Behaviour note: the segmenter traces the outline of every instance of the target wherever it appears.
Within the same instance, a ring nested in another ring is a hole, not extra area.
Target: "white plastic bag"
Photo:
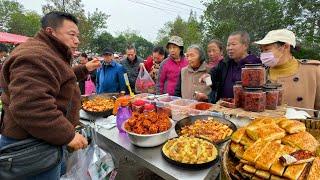
[[[94,130],[91,144],[85,149],[76,151],[70,154],[70,155],[67,159],[67,164],[66,162],[67,169],[66,173],[59,179],[64,180],[100,180],[105,179],[110,172],[114,170],[114,163],[111,155],[103,150],[97,146],[96,141],[96,135]],[[91,132],[85,132],[86,135],[91,134]]]

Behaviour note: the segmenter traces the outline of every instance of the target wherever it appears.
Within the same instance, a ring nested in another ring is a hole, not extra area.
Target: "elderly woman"
[[[201,47],[197,45],[191,45],[187,50],[186,56],[189,64],[188,66],[183,68],[181,71],[178,83],[175,90],[175,96],[178,96],[187,99],[195,99],[200,101],[204,101],[208,100],[208,95],[210,94],[211,90],[211,89],[210,85],[206,85],[206,83],[202,81],[200,81],[200,77],[205,74],[209,72],[209,69],[205,61],[205,53]]]
[[[219,63],[224,58],[223,55],[223,46],[221,42],[217,40],[213,39],[208,44],[207,49],[208,61],[207,65],[210,69],[216,67]]]
[[[188,63],[184,56],[183,49],[184,49],[183,45],[183,41],[181,37],[176,36],[172,36],[169,40],[166,47],[168,49],[169,53],[169,57],[162,62],[160,66],[159,75],[159,79],[158,86],[157,90],[159,94],[167,93],[170,95],[174,95],[176,85],[177,85],[179,75],[182,68],[187,66],[189,64]]]
[[[312,109],[320,110],[320,61],[310,60],[298,60],[293,56],[291,51],[296,47],[296,41],[294,33],[288,30],[284,29],[270,31],[261,41],[254,42],[259,45],[262,52],[260,57],[263,64],[269,67],[269,71],[268,78],[273,82],[281,83],[283,85],[284,93],[283,98],[284,102],[291,106]]]

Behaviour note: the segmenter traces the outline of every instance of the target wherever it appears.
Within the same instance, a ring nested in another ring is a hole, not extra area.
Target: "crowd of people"
[[[90,59],[84,52],[79,56],[79,65],[71,67],[72,56],[77,49],[79,44],[78,20],[72,15],[64,12],[50,12],[41,19],[41,29],[36,35],[14,49],[6,60],[2,67],[0,80],[3,91],[1,98],[3,104],[1,124],[0,148],[13,144],[32,137],[61,148],[70,147],[75,150],[85,148],[88,142],[82,135],[74,131],[79,122],[80,94],[84,94],[86,81],[92,79],[95,83],[97,93],[118,93],[122,91],[128,92],[124,76],[126,72],[132,90],[134,90],[140,68],[146,68],[155,84],[158,94],[167,94],[184,98],[216,103],[220,98],[233,98],[233,86],[235,82],[240,81],[242,68],[247,64],[264,64],[268,73],[268,81],[282,83],[284,91],[284,102],[291,106],[320,110],[320,62],[313,60],[298,60],[291,54],[296,46],[296,38],[293,32],[285,29],[272,30],[261,40],[254,42],[261,50],[260,57],[249,52],[249,47],[251,43],[248,33],[241,31],[231,33],[228,38],[225,49],[224,43],[214,39],[208,43],[206,53],[200,45],[185,46],[182,38],[178,36],[171,36],[165,47],[158,46],[154,48],[152,54],[145,60],[138,56],[136,48],[131,45],[127,47],[125,55],[121,60],[111,47],[106,47],[102,54],[102,59],[94,57]],[[50,169],[39,169],[33,174],[33,178],[39,178],[54,177],[51,179],[59,179],[62,161],[57,164]],[[0,46],[1,53],[8,51]]]
[[[125,58],[119,61],[113,60],[112,63],[105,59],[105,63],[110,65],[117,64],[121,70],[114,72],[107,70],[102,71],[103,67],[99,69],[100,75],[96,77],[97,87],[97,92],[100,93],[127,91],[126,85],[120,86],[124,81],[121,75],[115,77],[110,74],[127,73],[128,75],[131,89],[135,89],[135,83],[140,69],[144,66],[149,73],[156,85],[156,90],[157,94],[167,94],[184,98],[215,103],[222,98],[233,98],[233,87],[237,81],[241,81],[241,73],[246,64],[263,64],[267,71],[267,78],[268,82],[282,84],[285,90],[284,97],[284,102],[290,106],[299,107],[310,109],[320,109],[320,88],[319,75],[320,62],[315,60],[299,60],[295,59],[292,53],[296,49],[296,38],[293,32],[285,29],[271,30],[262,40],[252,43],[260,48],[261,52],[260,57],[249,52],[249,47],[251,44],[249,33],[241,31],[234,32],[230,34],[226,43],[226,47],[218,40],[214,39],[209,42],[207,46],[207,52],[205,52],[201,46],[194,44],[186,48],[184,46],[183,39],[178,36],[172,36],[167,43],[166,47],[156,46],[153,50],[152,54],[144,60],[137,56],[136,49],[132,46],[127,47]],[[112,83],[112,90],[99,90],[100,87],[111,87]],[[212,83],[208,85],[204,80],[210,76]],[[297,89],[296,91],[290,91],[291,87]]]

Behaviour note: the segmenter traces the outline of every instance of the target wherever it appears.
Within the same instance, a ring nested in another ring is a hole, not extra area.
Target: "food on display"
[[[264,117],[253,120],[248,126],[240,128],[232,135],[229,147],[231,153],[233,153],[238,160],[236,161],[229,159],[228,160],[233,162],[231,163],[235,170],[231,173],[235,174],[235,177],[254,179],[308,179],[307,178],[319,179],[320,175],[320,158],[316,156],[316,151],[319,146],[319,142],[302,127],[302,123],[294,120],[290,120],[283,118],[271,118]],[[246,146],[240,143],[244,138],[246,143],[250,138],[254,143]]]
[[[197,103],[194,107],[194,109],[199,110],[209,110],[213,105],[209,103],[200,102],[202,103]]]
[[[276,105],[281,106],[282,105],[283,99],[283,95],[284,91],[281,84],[276,84],[277,88],[278,92],[279,90],[278,100],[278,104]]]
[[[189,164],[201,164],[205,163],[210,162],[216,159],[218,155],[218,152],[215,146],[211,143],[205,140],[197,138],[181,136],[182,137],[172,139],[167,141],[163,147],[162,150],[165,156],[166,156],[172,160],[182,163]]]
[[[243,89],[241,81],[237,81],[235,85],[233,86],[234,100],[235,105],[237,108],[242,107],[243,97]]]
[[[276,110],[278,102],[279,91],[278,91],[276,86],[265,86],[264,89],[266,93],[266,109],[272,110]]]
[[[141,113],[133,112],[132,117],[128,119],[125,123],[124,127],[127,131],[132,132],[138,134],[154,134],[162,132],[167,131],[172,125],[167,114],[163,113],[159,113],[152,111],[150,112]]]
[[[266,82],[266,75],[265,68],[261,65],[263,64],[246,64],[244,69],[243,67],[242,69],[241,78],[242,82],[242,86],[247,87],[251,87],[256,88],[254,87],[259,87],[263,86]]]
[[[245,88],[245,90],[243,94],[244,100],[244,110],[249,111],[258,112],[262,112],[265,110],[266,100],[266,93],[261,90],[263,89],[259,88]]]
[[[183,136],[196,137],[203,138],[215,143],[220,141],[223,140],[228,137],[232,135],[233,130],[226,125],[217,121],[216,122],[213,118],[211,119],[206,120],[202,120],[200,119],[195,121],[193,124],[182,127],[180,132],[179,135]]]
[[[309,180],[319,180],[320,178],[320,157],[316,157],[314,161],[313,162],[308,175],[307,178]]]
[[[114,101],[113,99],[105,98],[97,96],[90,100],[84,101],[82,104],[82,108],[85,110],[93,112],[103,112],[114,108]]]
[[[235,99],[233,98],[222,98],[220,102],[220,105],[224,107],[231,108],[236,108]]]

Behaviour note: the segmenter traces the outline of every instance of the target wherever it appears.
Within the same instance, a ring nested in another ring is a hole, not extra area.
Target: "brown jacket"
[[[33,38],[29,38],[28,41],[18,46],[10,55],[10,56],[3,66],[3,70],[0,77],[0,81],[4,89],[4,91],[1,97],[5,113],[4,116],[4,123],[1,129],[2,135],[17,139],[24,139],[31,136],[41,139],[52,144],[61,145],[67,144],[75,137],[74,128],[79,122],[80,98],[80,92],[76,82],[84,78],[88,72],[84,65],[72,69],[70,63],[72,58],[70,49],[59,40],[43,31],[41,31]]]
[[[320,110],[320,61],[310,60],[299,60],[299,66],[298,71],[294,75],[286,77],[282,77],[277,80],[283,85],[284,93],[284,102],[290,106],[312,109]]]
[[[205,62],[201,64],[201,66],[196,71],[194,70],[189,66],[182,68],[180,78],[176,88],[175,93],[176,96],[180,96],[185,99],[194,99],[194,96],[193,96],[196,91],[199,92],[203,93],[209,96],[209,95],[211,91],[211,87],[202,82],[199,82],[200,77],[205,74],[209,72],[209,68],[208,68],[206,63]]]

